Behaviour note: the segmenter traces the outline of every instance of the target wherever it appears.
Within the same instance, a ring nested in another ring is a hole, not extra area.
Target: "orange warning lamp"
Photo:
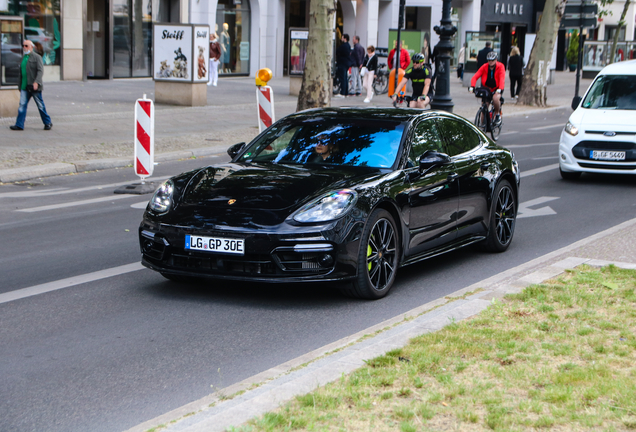
[[[273,76],[272,71],[268,68],[263,68],[258,71],[258,72],[255,79],[256,85],[257,86],[266,86],[268,81],[271,80],[272,76]]]

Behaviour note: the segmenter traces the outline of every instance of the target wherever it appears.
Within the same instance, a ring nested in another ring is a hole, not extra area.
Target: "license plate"
[[[216,237],[207,237],[190,235],[186,235],[185,248],[187,250],[207,251],[208,252],[224,253],[244,255],[244,239],[235,239]]]
[[[625,160],[626,156],[626,152],[622,151],[606,151],[590,150],[590,158],[598,160]]]

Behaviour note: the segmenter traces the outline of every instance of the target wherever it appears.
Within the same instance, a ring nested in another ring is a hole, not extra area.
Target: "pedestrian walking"
[[[217,86],[218,78],[218,66],[220,62],[221,52],[221,47],[219,42],[217,33],[215,32],[210,34],[209,55],[209,81],[207,85],[210,86],[210,85]]]
[[[340,93],[334,97],[345,98],[348,94],[348,70],[351,66],[351,48],[349,44],[349,35],[344,33],[340,41],[342,41],[341,45],[337,48],[336,53],[337,75],[340,82]]]
[[[484,48],[478,52],[477,59],[477,69],[478,69],[483,65],[487,63],[487,57],[488,53],[492,52],[493,50],[491,47],[491,42],[487,41]]]
[[[23,44],[23,56],[19,71],[20,100],[19,105],[18,114],[15,125],[10,126],[10,130],[22,131],[24,127],[28,104],[31,98],[34,99],[44,125],[44,130],[50,130],[53,125],[50,117],[47,113],[42,97],[43,83],[42,84],[43,68],[43,63],[42,58],[38,53],[34,51],[34,44],[29,40],[25,40]]]
[[[457,77],[461,80],[463,81],[465,58],[467,44],[465,42],[458,53],[458,60]]]
[[[518,98],[522,82],[524,62],[522,56],[521,58],[519,47],[513,46],[511,50],[510,56],[508,60],[508,66],[511,88],[511,98]]]
[[[354,44],[351,55],[352,62],[351,71],[352,81],[353,87],[350,91],[350,93],[359,96],[361,92],[362,86],[362,82],[360,72],[365,55],[365,51],[360,42],[359,36],[354,36],[353,40]]]
[[[367,55],[364,57],[362,70],[364,71],[363,82],[363,86],[366,91],[366,97],[364,100],[365,103],[369,103],[374,95],[373,88],[374,76],[378,66],[378,60],[376,55],[375,57],[375,49],[373,45],[367,46]]]

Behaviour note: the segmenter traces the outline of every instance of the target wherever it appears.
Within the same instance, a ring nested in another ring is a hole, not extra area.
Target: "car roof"
[[[288,116],[287,118],[300,118],[323,117],[333,118],[356,119],[365,118],[363,119],[391,120],[396,121],[409,122],[417,118],[422,118],[437,115],[445,115],[450,114],[444,111],[401,108],[399,109],[387,107],[329,107],[327,108],[317,108],[305,110]]]
[[[599,75],[636,75],[636,60],[631,60],[627,61],[624,61],[611,64],[607,66],[600,71]]]

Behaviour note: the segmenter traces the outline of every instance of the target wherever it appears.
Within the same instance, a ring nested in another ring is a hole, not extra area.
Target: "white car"
[[[50,52],[52,48],[53,36],[42,28],[36,27],[30,27],[26,26],[24,30],[26,39],[30,40],[33,42],[39,42],[42,46],[45,53]]]
[[[576,179],[584,172],[614,174],[636,174],[636,60],[630,60],[609,65],[600,72],[583,97],[575,97],[572,103],[573,111],[561,135],[559,147],[559,162],[561,176],[567,180]]]

